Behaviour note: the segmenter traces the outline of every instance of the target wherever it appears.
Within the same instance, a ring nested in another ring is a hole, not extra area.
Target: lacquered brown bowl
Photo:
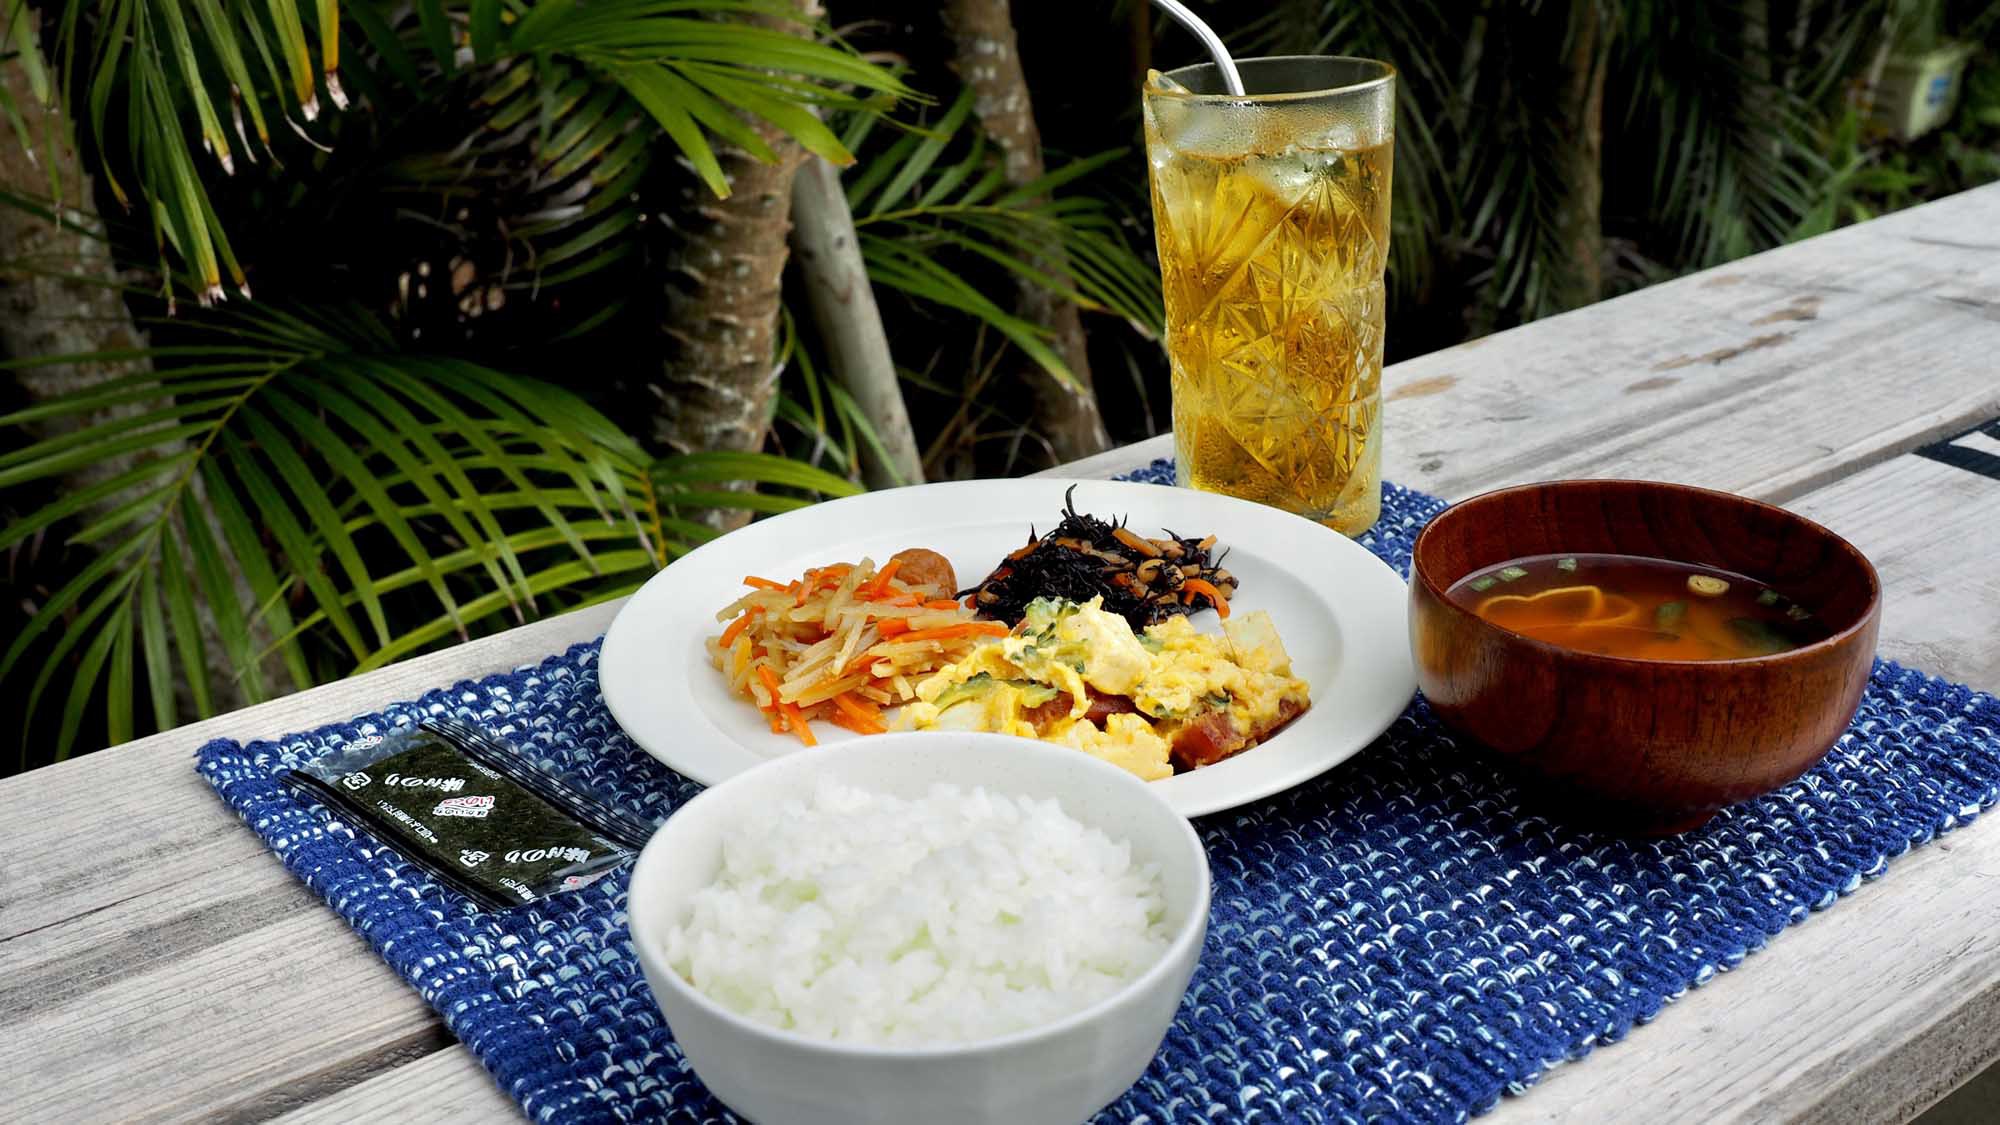
[[[1641,835],[1670,835],[1698,827],[1725,806],[1768,792],[1796,778],[1823,758],[1854,716],[1873,665],[1880,609],[1880,582],[1869,560],[1837,534],[1783,509],[1726,493],[1662,483],[1611,480],[1549,482],[1494,491],[1457,504],[1433,520],[1415,543],[1410,626],[1418,683],[1444,723],[1490,750],[1524,777],[1529,792],[1598,829]],[[1486,621],[1446,598],[1447,588],[1474,571],[1524,556],[1584,553],[1643,555],[1717,567],[1759,579],[1815,611],[1834,632],[1826,640],[1776,655],[1723,661],[1652,661],[1584,653],[1537,641]]]

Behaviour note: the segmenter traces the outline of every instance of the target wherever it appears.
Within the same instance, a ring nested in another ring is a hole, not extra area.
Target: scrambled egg
[[[1200,634],[1185,617],[1172,617],[1135,636],[1124,617],[1101,610],[1101,598],[1084,604],[1042,598],[1030,604],[1019,631],[981,647],[922,681],[896,724],[902,729],[946,729],[1014,734],[1073,746],[1148,780],[1171,776],[1176,762],[1189,769],[1242,750],[1304,710],[1309,702],[1308,684],[1291,675],[1289,658],[1268,615],[1260,611],[1223,621],[1223,636]]]

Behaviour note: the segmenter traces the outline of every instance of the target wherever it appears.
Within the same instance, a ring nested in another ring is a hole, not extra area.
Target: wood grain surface
[[[1992,690],[2000,689],[2000,577],[1992,563],[2000,521],[2000,481],[1910,454],[1919,445],[2000,415],[2000,185],[1937,202],[1388,369],[1386,478],[1457,499],[1503,484],[1563,476],[1637,476],[1719,487],[1786,504],[1847,536],[1875,560],[1884,582],[1883,654]],[[0,783],[0,1072],[8,1075],[8,1120],[489,1120],[514,1115],[513,1104],[360,939],[301,888],[192,771],[192,750],[211,737],[257,738],[332,723],[434,687],[529,662],[601,633],[615,605],[560,617]],[[1887,875],[1670,1007],[1651,1025],[1505,1101],[1486,1121],[1879,1121],[1909,1117],[2000,1055],[1999,816],[1992,816],[1896,862]],[[1063,475],[1112,476],[1172,448],[1156,439],[1068,466]]]

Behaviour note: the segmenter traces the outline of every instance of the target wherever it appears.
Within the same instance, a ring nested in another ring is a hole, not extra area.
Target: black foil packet
[[[565,783],[495,737],[452,719],[425,719],[418,727],[398,729],[374,741],[360,740],[287,773],[283,779],[347,815],[437,878],[488,909],[505,909],[589,884],[634,857],[653,827]]]

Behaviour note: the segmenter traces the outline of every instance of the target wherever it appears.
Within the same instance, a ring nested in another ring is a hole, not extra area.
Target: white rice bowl
[[[1051,1023],[1112,995],[1160,961],[1173,937],[1156,865],[1134,863],[1130,846],[1068,815],[1058,802],[936,782],[920,797],[903,798],[820,777],[806,796],[788,798],[725,829],[715,878],[688,898],[686,912],[663,934],[666,965],[699,992],[727,1010],[769,1026],[835,1042],[906,1047],[975,1042]]]

